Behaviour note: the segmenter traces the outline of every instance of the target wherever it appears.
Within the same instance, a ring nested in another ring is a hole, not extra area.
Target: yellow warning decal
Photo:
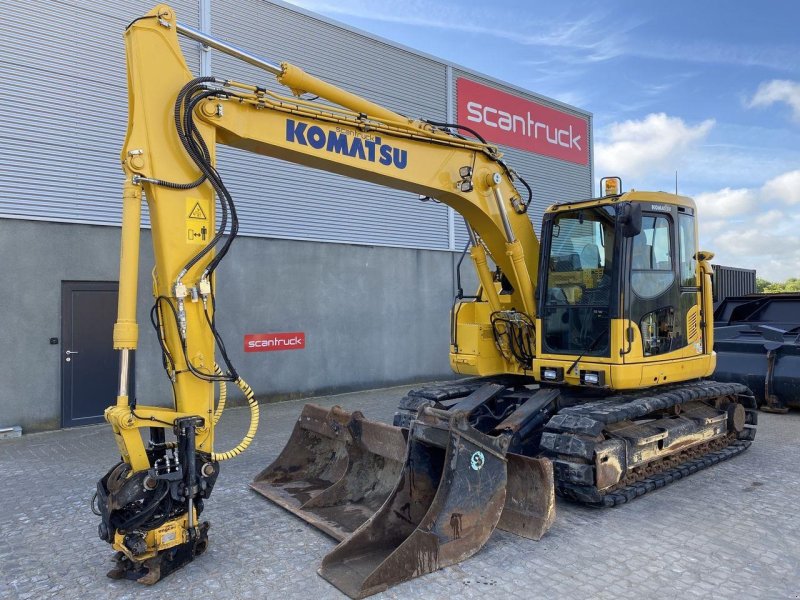
[[[187,218],[193,219],[206,220],[206,215],[201,206],[199,201],[196,201],[189,214]]]
[[[210,203],[209,199],[199,198],[186,198],[185,227],[186,236],[185,240],[187,244],[196,245],[206,245],[210,240],[213,235],[210,214]]]

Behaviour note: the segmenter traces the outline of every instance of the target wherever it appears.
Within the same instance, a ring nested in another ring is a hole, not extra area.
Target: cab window
[[[670,218],[664,215],[644,215],[642,221],[642,231],[633,239],[631,285],[635,294],[641,298],[654,298],[661,295],[670,288],[674,280],[671,243]]]
[[[679,254],[681,285],[685,287],[697,287],[696,270],[696,262],[695,258],[697,243],[696,245],[695,233],[694,216],[687,214],[679,214],[678,218],[680,250]]]

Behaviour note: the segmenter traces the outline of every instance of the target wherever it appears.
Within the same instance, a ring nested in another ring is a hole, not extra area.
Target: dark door
[[[116,319],[118,288],[118,282],[62,282],[62,344],[60,357],[62,369],[62,427],[68,427],[103,422],[103,411],[116,401],[119,361],[118,352],[113,349],[113,327]],[[129,387],[133,391],[133,376]]]

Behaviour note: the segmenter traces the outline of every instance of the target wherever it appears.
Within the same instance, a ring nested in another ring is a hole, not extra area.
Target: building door
[[[115,402],[118,381],[119,353],[112,348],[113,328],[116,318],[118,290],[118,282],[66,282],[62,283],[62,341],[60,357],[62,369],[62,427],[68,427],[103,422],[103,411]],[[134,389],[133,369],[132,365],[130,383],[131,395]]]

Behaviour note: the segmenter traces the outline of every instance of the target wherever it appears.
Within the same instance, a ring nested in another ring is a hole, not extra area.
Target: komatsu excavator
[[[322,562],[320,574],[351,597],[361,597],[469,557],[480,549],[496,526],[538,540],[554,518],[554,494],[599,507],[623,503],[745,450],[755,436],[757,412],[752,393],[744,385],[707,381],[714,368],[710,253],[697,250],[696,207],[690,198],[669,194],[620,190],[621,182],[611,177],[602,198],[556,203],[545,212],[539,242],[527,212],[532,190],[494,147],[462,125],[411,119],[315,78],[289,63],[273,64],[181,24],[172,9],[162,4],[130,24],[125,32],[130,119],[121,155],[124,181],[118,318],[113,343],[121,354],[118,398],[106,412],[122,458],[98,483],[94,508],[102,516],[99,533],[117,552],[110,576],[154,583],[199,555],[207,548],[209,524],[199,518],[220,472],[220,463],[241,453],[255,436],[259,411],[253,393],[228,358],[215,322],[215,272],[238,232],[237,208],[214,164],[217,143],[431,197],[461,213],[471,234],[469,250],[480,284],[475,296],[457,295],[451,315],[450,363],[465,378],[411,392],[401,402],[393,425],[369,421],[360,414],[306,405],[281,456],[255,477],[251,487],[342,542]],[[152,319],[174,395],[173,407],[143,406],[127,392],[131,355],[137,346],[136,304],[142,193],[148,202],[155,256]],[[193,77],[177,42],[180,34],[273,74],[292,96],[220,77]],[[251,425],[240,444],[225,452],[214,448],[214,429],[226,402],[226,382],[236,384],[251,405]]]

